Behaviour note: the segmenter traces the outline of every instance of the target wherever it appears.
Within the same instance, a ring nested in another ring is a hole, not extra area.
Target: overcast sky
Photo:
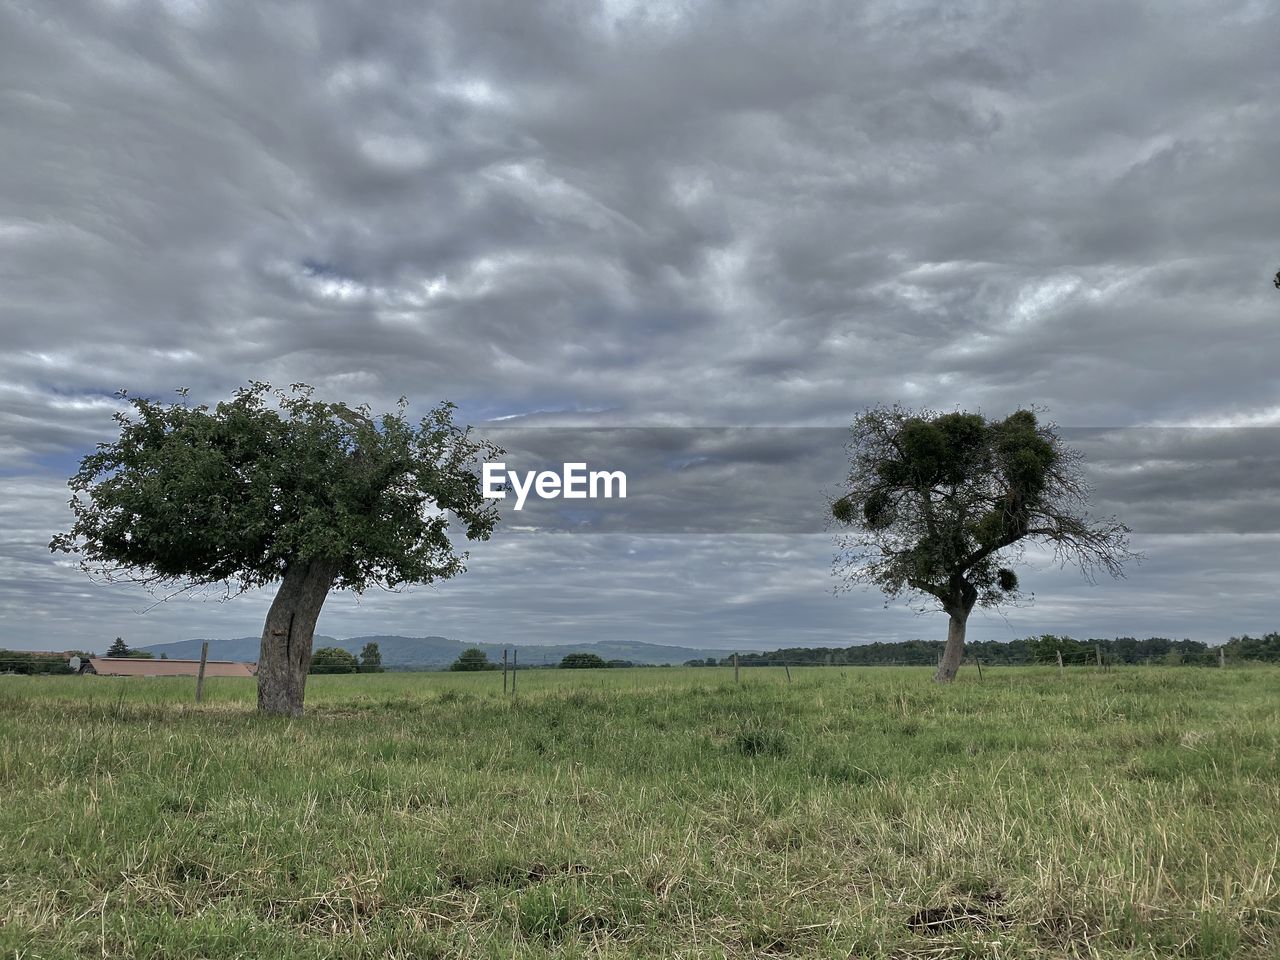
[[[154,602],[138,589],[93,584],[46,545],[69,521],[65,481],[81,455],[112,436],[113,391],[218,400],[249,379],[314,383],[324,398],[388,406],[405,393],[420,411],[447,397],[470,424],[499,426],[842,427],[858,409],[879,401],[1003,414],[1036,402],[1063,426],[1113,428],[1089,448],[1102,504],[1131,522],[1147,561],[1122,582],[1091,585],[1036,558],[1022,580],[1036,602],[970,621],[970,637],[1162,635],[1210,640],[1277,629],[1280,295],[1270,280],[1280,262],[1280,10],[1274,2],[918,2],[524,3],[12,2],[0,10],[0,646],[57,649],[259,634],[269,596]],[[830,537],[819,530],[773,526],[680,533],[654,524],[600,534],[502,531],[476,551],[466,576],[436,587],[331,598],[318,626],[323,634],[440,634],[466,641],[575,642],[606,638],[745,648],[944,636],[945,623],[865,593],[832,594]],[[724,501],[753,511],[749,459],[723,475]],[[1134,431],[1152,425],[1198,427],[1197,431]]]

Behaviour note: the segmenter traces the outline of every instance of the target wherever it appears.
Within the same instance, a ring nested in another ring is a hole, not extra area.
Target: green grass
[[[191,680],[0,677],[0,957],[530,957],[1259,958],[1280,956],[1280,669],[1148,668],[1112,671],[999,668],[940,689],[916,668],[801,670],[746,669],[737,688],[730,668],[522,672],[518,698],[502,698],[500,674],[402,674],[311,678],[304,720],[258,719],[251,681],[210,680],[204,706],[191,705]]]

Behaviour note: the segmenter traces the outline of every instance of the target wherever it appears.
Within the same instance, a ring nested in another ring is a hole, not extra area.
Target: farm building
[[[91,657],[82,663],[80,672],[106,676],[158,677],[167,676],[198,676],[200,660]],[[256,663],[208,660],[206,664],[205,677],[256,677],[257,667]]]

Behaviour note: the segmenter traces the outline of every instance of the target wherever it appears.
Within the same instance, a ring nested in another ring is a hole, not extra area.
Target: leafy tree
[[[1058,654],[1062,654],[1063,662],[1068,664],[1072,663],[1091,662],[1094,655],[1093,648],[1071,638],[1046,634],[1035,638],[1028,638],[1032,657],[1040,663],[1056,663]]]
[[[52,539],[51,550],[80,553],[85,572],[109,578],[124,577],[151,587],[223,585],[229,594],[281,582],[264,625],[259,658],[258,705],[262,712],[301,715],[315,624],[328,591],[432,582],[462,573],[466,554],[456,552],[449,536],[451,518],[461,522],[469,539],[487,539],[498,519],[496,501],[483,499],[478,464],[502,452],[453,424],[453,404],[442,403],[416,424],[406,417],[407,401],[375,421],[367,408],[317,401],[310,386],[295,384],[287,392],[256,381],[214,407],[189,405],[184,390],[172,405],[134,397],[131,411],[116,413],[120,436],[84,458],[71,482],[74,525]]]
[[[384,672],[380,650],[378,643],[372,641],[365,644],[360,655],[360,672],[367,673]]]
[[[1276,662],[1280,661],[1280,633],[1273,632],[1256,639],[1246,634],[1240,637],[1232,637],[1225,646],[1226,657],[1232,661],[1257,661]]]
[[[602,668],[608,666],[603,658],[593,653],[585,652],[574,652],[563,657],[559,665],[562,669]]]
[[[116,637],[109,647],[106,653],[106,657],[117,658],[127,658],[133,653],[121,637]]]
[[[69,665],[70,656],[79,655],[86,658],[90,655],[72,653],[67,655],[28,651],[19,651],[0,648],[0,674],[10,673],[30,675],[41,674],[67,674],[72,672]]]
[[[480,671],[496,669],[497,665],[490,662],[485,652],[478,648],[469,648],[461,653],[457,659],[450,667],[450,671]]]
[[[831,503],[834,520],[854,532],[840,536],[835,571],[845,585],[875,585],[891,600],[901,595],[927,598],[950,616],[947,640],[935,680],[953,681],[963,656],[967,620],[975,605],[990,607],[1016,599],[1020,582],[1011,565],[1019,561],[1026,541],[1052,544],[1059,562],[1076,564],[1090,579],[1099,570],[1120,578],[1124,561],[1137,558],[1128,548],[1129,528],[1115,519],[1091,520],[1085,510],[1089,491],[1082,472],[1082,456],[1064,444],[1052,425],[1041,424],[1032,410],[1020,410],[1002,420],[988,420],[979,414],[912,412],[896,406],[871,408],[853,421],[847,492]]]
[[[323,647],[312,654],[309,671],[313,674],[337,674],[356,673],[359,667],[356,657],[345,649],[334,647]]]

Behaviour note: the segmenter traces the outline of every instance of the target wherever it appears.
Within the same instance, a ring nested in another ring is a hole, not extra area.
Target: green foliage
[[[69,665],[70,654],[66,655],[17,650],[0,649],[0,674],[13,673],[27,675],[49,675],[68,674],[72,672]],[[81,654],[83,658],[89,654]]]
[[[1061,560],[1077,563],[1088,575],[1098,568],[1118,577],[1123,563],[1134,556],[1128,549],[1128,528],[1114,520],[1091,522],[1084,511],[1087,495],[1078,453],[1065,447],[1052,426],[1041,424],[1033,410],[1020,410],[999,421],[971,413],[914,413],[895,407],[870,409],[854,420],[848,490],[830,504],[834,520],[853,532],[841,538],[836,569],[846,582],[875,585],[891,598],[903,593],[932,596],[947,610],[965,615],[975,605],[994,606],[1016,596],[1019,584],[1009,561],[1017,561],[1023,540],[1052,543]]]
[[[365,644],[361,651],[359,671],[363,673],[374,673],[383,672],[384,668],[378,643],[372,641]]]
[[[555,941],[560,940],[572,930],[575,922],[575,914],[571,902],[564,892],[543,887],[534,887],[520,896],[517,902],[518,929],[527,937],[540,938]]]
[[[781,756],[787,752],[787,744],[784,736],[761,721],[753,721],[737,732],[733,738],[734,750],[746,757],[769,756]]]
[[[121,637],[116,637],[106,652],[105,656],[112,658],[154,659],[155,655],[151,652],[135,649],[128,647]]]
[[[562,669],[604,668],[608,666],[607,662],[601,657],[593,653],[585,652],[574,652],[563,657],[559,665]]]
[[[498,669],[498,665],[490,662],[486,653],[478,648],[467,648],[450,667],[451,671],[458,672],[481,671]]]
[[[122,575],[147,584],[179,582],[253,588],[279,579],[290,565],[322,558],[341,563],[334,586],[360,591],[373,584],[427,583],[462,572],[466,554],[456,554],[448,536],[451,516],[461,522],[469,539],[487,539],[498,518],[494,501],[482,498],[478,462],[502,452],[452,424],[453,404],[442,403],[415,425],[406,418],[407,401],[375,422],[366,408],[314,400],[311,387],[296,383],[287,393],[256,382],[214,407],[189,405],[184,390],[174,404],[132,397],[132,413],[116,413],[121,435],[84,458],[70,483],[75,521],[70,532],[53,537],[51,550],[80,554],[84,571],[109,578]]]
[[[894,507],[892,497],[884,490],[874,490],[866,499],[863,505],[863,518],[866,525],[869,529],[882,529],[890,525],[895,517]]]
[[[1280,662],[1280,632],[1271,632],[1256,639],[1246,634],[1240,637],[1233,637],[1225,644],[1224,653],[1228,662]]]
[[[843,496],[836,499],[832,506],[833,517],[842,524],[852,524],[857,517],[856,504],[851,496]],[[878,505],[873,512],[878,515],[880,511]]]
[[[997,571],[997,585],[1001,591],[1012,594],[1016,592],[1019,585],[1019,581],[1016,572],[1008,568],[999,568]]]
[[[359,666],[356,657],[351,653],[341,648],[333,647],[324,647],[314,652],[311,659],[310,674],[344,674],[357,673]]]

